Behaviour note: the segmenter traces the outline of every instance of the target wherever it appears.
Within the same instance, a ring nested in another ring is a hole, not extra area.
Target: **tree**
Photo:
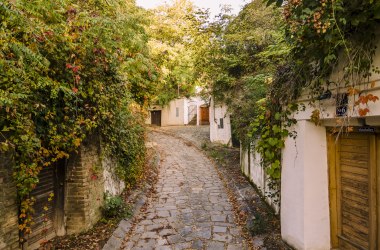
[[[199,63],[203,66],[198,70],[203,72],[209,83],[211,92],[216,101],[222,101],[228,105],[233,118],[232,123],[234,130],[237,134],[239,140],[249,143],[248,135],[250,131],[250,124],[258,115],[259,110],[257,102],[266,97],[268,88],[278,63],[282,62],[288,52],[288,48],[283,41],[284,36],[283,25],[279,10],[275,8],[267,8],[265,4],[261,1],[255,1],[246,5],[236,18],[226,13],[222,13],[217,21],[208,25],[208,30],[211,43],[202,49],[206,50],[200,54],[207,55],[205,63]],[[197,59],[202,62],[202,57]]]
[[[201,22],[198,21],[198,9],[188,0],[176,0],[170,5],[166,4],[158,7],[150,13],[151,22],[149,23],[148,32],[150,36],[149,45],[151,52],[157,67],[162,74],[158,80],[156,102],[163,105],[168,103],[169,101],[178,97],[188,97],[194,94],[196,85],[198,85],[197,78],[194,73],[195,61],[195,48],[193,45],[197,37]]]

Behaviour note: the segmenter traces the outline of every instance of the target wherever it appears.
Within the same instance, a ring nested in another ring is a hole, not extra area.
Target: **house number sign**
[[[345,116],[347,112],[348,106],[348,98],[347,94],[339,94],[337,95],[336,104],[336,116],[339,117]]]

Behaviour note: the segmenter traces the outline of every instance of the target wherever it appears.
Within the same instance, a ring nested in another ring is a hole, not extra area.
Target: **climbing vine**
[[[312,91],[311,95],[314,100],[329,87],[338,87],[342,85],[348,89],[354,89],[370,77],[372,73],[378,71],[373,64],[373,58],[375,54],[378,28],[380,21],[380,2],[372,0],[360,1],[331,0],[309,1],[294,0],[284,3],[280,1],[267,1],[283,4],[283,12],[286,25],[286,39],[291,48],[289,59],[285,66],[291,73],[275,79],[290,90],[284,93],[289,93],[286,97],[288,102],[297,99],[305,86]],[[343,71],[343,76],[339,79],[329,81],[332,71]]]
[[[330,88],[343,88],[343,93],[349,97],[356,98],[350,110],[360,116],[364,116],[369,113],[368,104],[372,102],[376,102],[379,98],[370,93],[364,93],[360,84],[367,81],[373,72],[378,73],[377,69],[373,64],[377,39],[376,34],[380,19],[380,2],[371,0],[365,1],[324,0],[317,1],[293,0],[285,2],[281,0],[268,0],[268,5],[275,2],[283,11],[285,26],[285,39],[290,48],[289,56],[285,63],[278,67],[269,91],[271,97],[268,103],[277,104],[267,109],[271,116],[265,121],[272,130],[272,136],[265,146],[260,149],[268,148],[270,150],[261,152],[269,167],[267,172],[273,180],[280,176],[273,168],[280,169],[280,153],[279,148],[274,148],[270,146],[276,140],[273,132],[278,131],[278,125],[275,121],[279,117],[278,108],[288,107],[298,99],[305,88],[309,90],[309,98],[312,103],[324,98],[331,98]],[[322,110],[316,109],[312,112],[311,119],[316,125],[320,124]],[[286,111],[282,118],[288,121],[295,122],[292,118],[295,109],[290,108],[290,112]],[[335,71],[343,72],[342,77],[331,82],[331,74]],[[281,121],[281,131],[290,123]],[[336,126],[345,126],[349,125],[341,122]],[[367,84],[363,84],[364,88],[369,89]],[[280,143],[280,148],[284,146]]]
[[[146,44],[147,39],[143,26],[145,22],[142,11],[136,7],[134,1],[109,0],[73,1],[51,1],[45,0],[29,1],[20,0],[0,2],[0,151],[13,151],[15,165],[13,178],[16,182],[20,206],[19,225],[21,235],[29,233],[32,220],[34,199],[30,194],[39,182],[38,175],[43,168],[47,167],[77,151],[87,135],[99,132],[109,153],[118,161],[118,171],[121,177],[132,184],[140,174],[139,168],[143,162],[145,153],[141,106],[145,105],[154,93],[154,77],[156,70],[150,59]]]

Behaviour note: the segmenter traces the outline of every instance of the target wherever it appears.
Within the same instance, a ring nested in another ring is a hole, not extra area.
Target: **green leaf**
[[[270,138],[267,140],[269,145],[273,147],[277,145],[278,145],[278,139],[276,138]]]
[[[265,155],[266,159],[270,161],[271,160],[274,158],[274,153],[269,151],[265,151]]]

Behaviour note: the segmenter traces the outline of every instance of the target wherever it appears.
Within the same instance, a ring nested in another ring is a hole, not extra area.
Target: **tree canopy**
[[[171,5],[165,4],[154,9],[150,13],[150,21],[147,28],[150,38],[148,43],[152,57],[160,74],[157,84],[157,92],[154,101],[159,104],[164,105],[173,99],[180,97],[189,97],[195,93],[195,87],[200,84],[197,77],[194,73],[196,48],[195,43],[198,38],[198,30],[201,24],[201,11],[193,5],[191,1],[187,0],[175,0]]]

